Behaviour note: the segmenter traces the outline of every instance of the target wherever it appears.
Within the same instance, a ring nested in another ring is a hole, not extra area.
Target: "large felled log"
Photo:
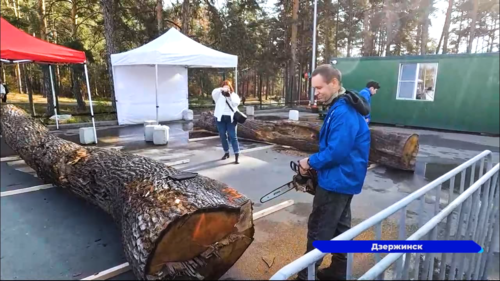
[[[253,241],[254,229],[252,214],[252,202],[246,197],[224,184],[200,175],[194,178],[182,181],[174,181],[170,176],[180,172],[162,163],[148,158],[113,150],[109,150],[92,147],[83,147],[50,134],[46,128],[17,107],[10,105],[2,105],[1,120],[3,140],[45,181],[70,190],[88,201],[97,205],[111,215],[119,226],[126,257],[137,278],[153,280],[185,279],[218,279],[235,263]]]
[[[289,121],[285,120],[277,121],[267,121],[252,119],[247,119],[246,123],[238,125],[238,136],[243,138],[289,146],[302,151],[314,153],[319,150],[318,138],[322,123],[322,121]],[[402,170],[414,171],[416,159],[419,150],[418,135],[405,133],[390,133],[383,130],[371,128],[371,138],[370,161],[376,163],[386,166]],[[212,112],[203,112],[195,122],[195,126],[208,131],[217,132],[216,122],[213,116]]]
[[[416,159],[419,149],[419,140],[417,134],[388,132],[379,128],[371,128],[371,146],[369,159],[376,163],[380,163],[387,166],[403,170],[414,171],[415,167]]]

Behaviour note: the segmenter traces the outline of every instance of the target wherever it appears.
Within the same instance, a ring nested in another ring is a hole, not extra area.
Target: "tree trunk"
[[[462,40],[462,33],[460,32],[457,37],[456,46],[455,44],[456,52],[457,53],[459,53],[460,48],[460,44]],[[462,30],[463,23],[464,19],[464,10],[462,10],[461,13],[460,18],[460,22],[458,30]]]
[[[394,168],[405,170],[413,171],[415,167],[416,159],[419,149],[419,137],[417,134],[401,133],[394,133],[375,128],[370,128],[371,134],[371,138],[370,161]]]
[[[239,258],[253,241],[254,229],[252,214],[252,203],[248,198],[222,183],[200,175],[194,178],[175,182],[170,176],[177,174],[178,170],[149,158],[113,150],[91,147],[84,147],[51,134],[47,128],[27,115],[23,110],[11,105],[1,105],[1,126],[3,139],[37,174],[46,183],[50,183],[70,191],[98,206],[112,216],[119,228],[126,258],[138,279],[160,279],[164,280],[193,278],[202,280],[219,279]]]
[[[78,68],[82,66],[78,65],[72,65],[71,67],[72,87],[73,96],[74,96],[77,102],[77,110],[80,111],[86,111],[86,105],[83,99],[82,92],[81,94],[80,75],[82,74]]]
[[[262,79],[262,75],[258,74],[259,80],[258,92],[260,104],[262,105],[262,84],[263,86]]]
[[[116,111],[116,103],[114,91],[113,74],[112,66],[111,61],[111,54],[115,53],[115,45],[114,34],[115,30],[114,17],[114,5],[113,0],[101,0],[101,4],[104,22],[104,32],[106,44],[107,58],[107,64],[111,97],[113,107]]]
[[[392,10],[390,10],[391,5],[394,5],[394,1],[389,1],[388,5],[385,12],[386,20],[386,31],[385,52],[385,56],[390,56],[391,54],[391,46],[393,42],[394,38],[394,28],[393,26],[395,21],[399,20],[400,19],[396,19]]]
[[[422,29],[422,25],[420,22],[417,27],[416,44],[415,43],[416,49],[416,53],[418,54],[420,53],[420,49],[421,45],[420,46],[421,39]]]
[[[448,50],[449,30],[450,25],[451,21],[451,15],[453,8],[453,0],[449,0],[449,5],[447,11],[445,20],[445,24],[443,28],[443,39],[442,54],[447,54]]]
[[[42,71],[42,86],[43,92],[46,96],[47,101],[46,110],[46,116],[52,116],[55,114],[54,107],[54,99],[52,95],[52,86],[50,78],[50,73],[49,66],[47,65],[41,65]]]
[[[24,65],[26,75],[25,78],[27,88],[27,92],[29,101],[29,106],[31,113],[33,117],[36,116],[36,112],[33,100],[33,86],[31,72],[31,67],[28,65]]]
[[[19,92],[20,94],[24,94],[23,87],[22,79],[23,73],[21,71],[20,65],[18,64],[16,64],[15,74],[18,84]]]
[[[266,102],[269,98],[269,75],[267,75],[265,94],[265,96]]]
[[[184,0],[182,6],[182,33],[185,33],[183,34],[188,35],[189,31],[189,27],[190,9],[190,5],[189,0]]]
[[[429,39],[429,26],[430,18],[429,20],[430,14],[431,9],[432,11],[433,4],[433,0],[426,0],[422,2],[424,11],[424,13],[422,17],[422,26],[421,51],[421,55],[425,55],[427,52],[427,47]]]
[[[41,65],[42,73],[42,82],[41,80],[42,87],[42,91],[47,99],[46,112],[46,116],[52,116],[54,113],[54,103],[51,91],[50,75],[49,71],[49,67],[46,65]],[[46,40],[47,28],[47,21],[45,11],[45,0],[38,0],[38,13],[40,25],[40,37],[42,40]]]
[[[372,26],[370,23],[370,17],[372,14],[373,9],[371,6],[370,1],[367,0],[365,3],[366,11],[364,12],[363,25],[364,29],[363,32],[363,36],[362,55],[365,56],[372,56],[373,54],[373,47],[374,49],[373,42],[373,37],[374,33],[372,31]]]
[[[163,31],[163,1],[161,0],[157,0],[156,12],[157,26],[158,30],[158,34],[159,36],[162,35]]]
[[[246,123],[238,125],[238,136],[243,138],[289,146],[301,151],[308,152],[317,152],[319,148],[318,142],[318,138],[322,123],[315,121],[301,121],[297,122],[281,121],[271,121],[253,120],[247,119]],[[370,161],[376,163],[396,169],[408,171],[414,171],[416,159],[419,149],[419,136],[416,134],[384,132],[384,130],[371,128],[371,138]],[[195,124],[198,128],[213,132],[217,132],[215,121],[211,112],[203,112]]]
[[[495,34],[497,29],[497,25],[498,19],[495,19],[493,23],[492,29],[491,30],[489,34],[490,37],[488,49],[488,52],[493,52],[493,48],[495,43]]]
[[[339,30],[339,18],[340,8],[340,4],[337,4],[336,18],[335,23],[335,57],[339,57],[339,50],[338,52],[339,46],[338,32]]]
[[[291,60],[290,69],[288,74],[289,78],[289,82],[290,88],[289,87],[290,94],[286,96],[289,97],[289,102],[293,104],[295,91],[296,91],[295,82],[295,77],[297,66],[297,42],[298,20],[299,0],[293,0],[292,13],[291,37]]]
[[[478,7],[479,5],[478,0],[472,0],[473,5],[473,9],[471,18],[470,31],[468,44],[467,49],[467,53],[471,53],[472,52],[472,48],[473,42],[476,36],[475,34],[477,17],[478,11]]]

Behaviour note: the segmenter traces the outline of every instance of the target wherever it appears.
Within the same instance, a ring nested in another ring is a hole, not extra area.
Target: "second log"
[[[289,146],[301,151],[312,153],[318,152],[319,147],[318,142],[318,138],[322,123],[319,121],[267,121],[252,119],[248,119],[244,124],[238,124],[237,131],[238,137],[254,140]],[[415,171],[416,158],[419,150],[419,137],[417,134],[400,132],[396,133],[390,132],[380,128],[370,128],[371,134],[371,141],[369,161],[375,163],[392,168],[405,171]],[[213,132],[218,132],[215,119],[212,112],[203,112],[194,124],[198,128]]]

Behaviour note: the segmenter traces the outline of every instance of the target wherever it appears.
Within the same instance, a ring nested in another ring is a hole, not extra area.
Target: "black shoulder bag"
[[[226,98],[226,103],[230,108],[231,110],[234,114],[233,119],[238,123],[242,124],[246,121],[247,117],[247,116],[239,111],[234,111],[230,104],[229,103],[227,99]]]

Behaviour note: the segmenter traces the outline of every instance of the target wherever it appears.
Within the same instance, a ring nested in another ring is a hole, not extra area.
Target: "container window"
[[[398,82],[397,99],[407,100],[434,101],[434,98],[436,82],[438,65],[437,63],[406,63],[404,64],[400,64],[400,69]]]

